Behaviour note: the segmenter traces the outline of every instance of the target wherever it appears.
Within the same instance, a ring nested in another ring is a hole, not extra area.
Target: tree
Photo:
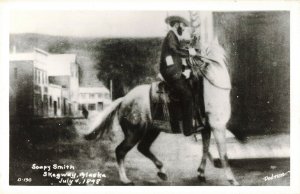
[[[61,38],[57,40],[48,46],[48,49],[47,47],[48,52],[52,53],[56,53],[61,54],[65,53],[71,48],[71,44],[70,43],[67,39]]]
[[[122,96],[126,94],[129,90],[138,85],[144,83],[148,83],[155,78],[159,69],[158,66],[159,62],[160,52],[161,38],[133,39],[123,39],[105,39],[99,42],[96,46],[94,50],[94,56],[96,63],[96,67],[99,71],[97,75],[99,79],[108,85],[109,81],[112,80],[113,82],[113,97],[114,99]]]

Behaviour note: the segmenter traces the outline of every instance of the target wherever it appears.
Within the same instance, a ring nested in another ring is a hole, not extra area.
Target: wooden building
[[[78,73],[78,65],[76,62],[76,55],[72,54],[53,55],[39,49],[34,49],[34,52],[26,53],[12,53],[10,56],[10,65],[9,69],[10,77],[10,117],[26,118],[43,117],[51,117],[70,116],[75,115],[77,111],[78,101],[79,82]]]

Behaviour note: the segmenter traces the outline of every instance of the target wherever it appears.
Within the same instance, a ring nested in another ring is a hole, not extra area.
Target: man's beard
[[[180,25],[177,29],[178,36],[179,34],[181,36],[183,32],[183,29]]]

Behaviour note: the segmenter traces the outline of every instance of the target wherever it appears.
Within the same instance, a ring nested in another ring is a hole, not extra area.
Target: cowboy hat
[[[168,25],[169,24],[173,22],[178,22],[183,23],[185,26],[189,26],[189,24],[188,20],[187,20],[184,18],[180,16],[170,16],[166,18],[165,21]]]

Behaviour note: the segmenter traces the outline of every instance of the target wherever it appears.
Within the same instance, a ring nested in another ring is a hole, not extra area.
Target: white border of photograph
[[[32,2],[16,1],[0,3],[0,41],[1,45],[0,54],[0,73],[1,71],[0,82],[1,107],[0,114],[0,145],[1,154],[0,159],[0,179],[1,183],[0,190],[0,194],[5,193],[90,193],[128,193],[132,194],[137,193],[170,193],[174,194],[191,193],[221,193],[225,194],[240,193],[258,193],[273,194],[282,193],[286,194],[291,193],[300,193],[300,178],[299,157],[300,127],[299,123],[300,97],[299,93],[300,85],[299,75],[300,38],[300,5],[299,1],[209,1],[181,1],[167,1],[146,1],[142,2],[136,1],[81,1],[67,2],[69,1],[51,3],[38,1]],[[165,187],[143,186],[125,187],[121,186],[87,187],[49,186],[9,186],[8,182],[9,178],[9,159],[8,155],[9,147],[9,116],[8,112],[9,80],[8,76],[9,36],[9,12],[12,10],[107,10],[197,10],[220,11],[248,11],[285,10],[290,11],[291,36],[290,43],[290,50],[291,58],[290,62],[291,92],[291,115],[290,113],[291,121],[290,128],[291,146],[290,152],[291,158],[291,177],[290,186],[277,186],[273,187],[255,186],[226,187],[220,186],[187,186],[171,186]]]

